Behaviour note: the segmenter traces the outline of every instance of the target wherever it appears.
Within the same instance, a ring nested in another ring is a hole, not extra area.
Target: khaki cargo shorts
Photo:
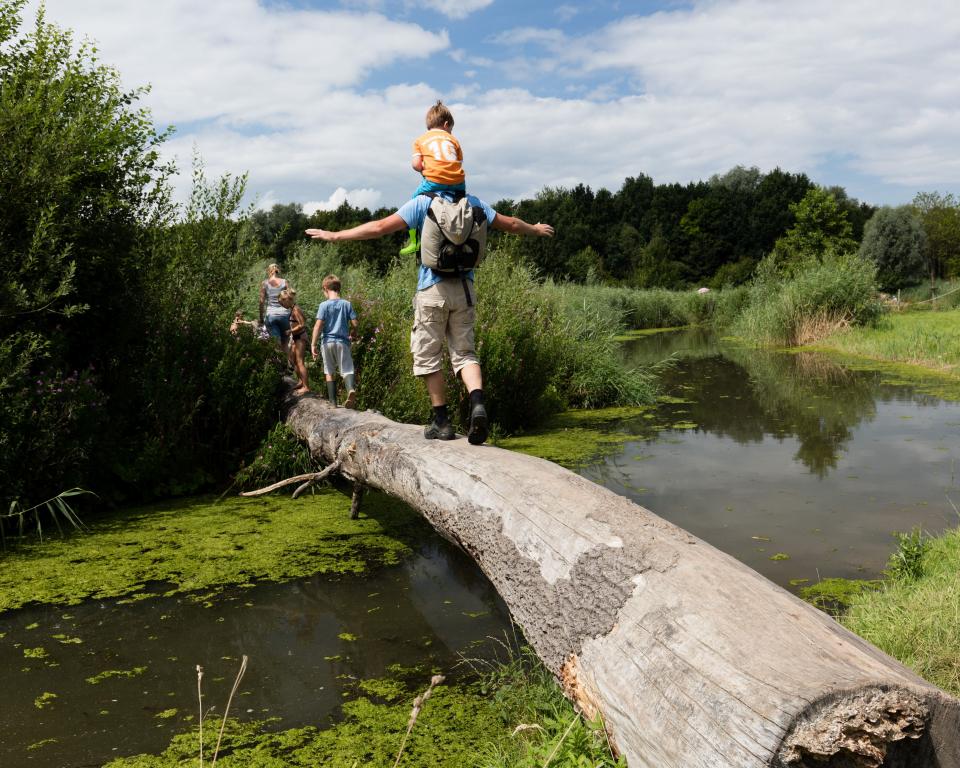
[[[413,372],[415,376],[422,376],[442,370],[443,347],[446,342],[454,372],[458,373],[465,366],[471,363],[478,364],[474,340],[475,308],[468,305],[462,279],[448,278],[426,289],[416,292],[414,299],[414,324],[411,334],[410,346],[413,357]],[[475,300],[472,282],[467,280],[471,301]]]

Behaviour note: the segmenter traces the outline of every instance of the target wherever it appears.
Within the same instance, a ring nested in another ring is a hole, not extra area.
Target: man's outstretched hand
[[[554,229],[551,225],[543,223],[537,223],[532,226],[536,232],[537,236],[541,236],[552,237],[554,233]]]
[[[336,233],[320,229],[305,229],[305,234],[314,239],[328,241],[332,241]]]

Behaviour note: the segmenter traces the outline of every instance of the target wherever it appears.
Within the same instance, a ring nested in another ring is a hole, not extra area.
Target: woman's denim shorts
[[[285,340],[289,337],[287,333],[290,329],[289,315],[267,315],[264,319],[264,323],[270,334],[270,336],[277,339]]]

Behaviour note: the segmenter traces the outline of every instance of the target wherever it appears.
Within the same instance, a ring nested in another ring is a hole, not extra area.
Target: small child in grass
[[[289,333],[289,342],[292,361],[300,383],[294,394],[304,394],[309,391],[308,375],[305,363],[306,345],[306,324],[305,317],[301,309],[296,304],[296,291],[288,287],[281,292],[278,298],[280,305],[290,311],[289,321],[290,325]]]
[[[250,320],[244,319],[244,314],[242,310],[238,310],[235,315],[229,329],[231,333],[236,336],[238,334],[240,326],[250,326],[255,334],[260,328],[260,323]]]
[[[314,361],[318,355],[318,340],[322,337],[321,352],[328,396],[331,403],[337,406],[337,387],[336,376],[338,372],[343,377],[347,395],[344,405],[347,408],[356,408],[356,388],[354,366],[351,351],[352,330],[358,326],[357,316],[350,301],[340,298],[341,282],[337,276],[330,274],[323,279],[322,285],[326,300],[319,305],[312,335],[311,350]]]
[[[462,150],[458,141],[451,132],[454,125],[454,119],[449,109],[440,100],[427,111],[426,118],[427,131],[416,139],[413,144],[412,168],[422,174],[422,181],[414,193],[414,198],[426,192],[465,192],[465,173],[462,166],[463,156]],[[399,252],[404,255],[415,253],[418,249],[417,229],[409,229],[409,242]]]

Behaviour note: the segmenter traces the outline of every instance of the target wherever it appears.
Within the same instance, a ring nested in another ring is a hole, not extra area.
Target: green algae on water
[[[644,416],[650,411],[651,406],[639,406],[567,411],[550,419],[544,427],[525,434],[499,439],[496,444],[500,447],[543,458],[569,468],[579,467],[589,462],[620,451],[624,443],[637,439],[635,435],[617,430],[618,425],[627,420]]]
[[[143,595],[148,584],[167,585],[167,595],[207,590],[210,597],[226,586],[264,581],[282,581],[320,574],[360,574],[401,561],[412,554],[412,544],[426,536],[430,528],[412,509],[379,493],[367,493],[359,519],[349,519],[350,497],[328,488],[296,500],[286,497],[231,498],[220,503],[209,497],[175,501],[129,510],[89,524],[89,532],[37,544],[28,542],[0,555],[4,576],[0,589],[0,613],[32,603],[76,604],[85,599]]]
[[[915,364],[879,360],[857,355],[821,345],[813,345],[788,351],[794,353],[813,351],[823,354],[849,370],[875,372],[879,374],[882,382],[886,385],[912,387],[918,392],[952,402],[960,402],[960,375]]]
[[[45,648],[41,647],[37,647],[33,648],[23,648],[23,655],[25,658],[38,659],[42,659],[48,657],[49,655]]]
[[[407,695],[408,691],[407,686],[400,681],[387,678],[388,679],[374,679],[362,680],[358,683],[358,687],[365,693],[388,702],[393,702]]]
[[[276,731],[276,721],[241,722],[232,717],[226,723],[220,754],[229,756],[230,766],[323,766],[327,768],[353,768],[358,765],[386,766],[394,764],[410,715],[410,701],[388,704],[375,704],[365,696],[342,704],[343,720],[324,731],[311,726]],[[476,689],[462,690],[438,686],[425,704],[404,748],[403,765],[409,768],[420,766],[459,768],[473,763],[479,750],[502,734],[504,727],[491,701]],[[114,760],[103,768],[175,768],[197,762],[197,731],[191,730],[174,737],[168,748],[159,755],[141,755]],[[212,716],[204,720],[211,733],[219,732],[219,719]]]
[[[542,766],[551,753],[557,765],[589,765],[595,768],[625,768],[623,761],[613,761],[599,727],[582,724],[551,675],[528,649],[521,649],[511,662],[497,666],[490,674],[464,682],[439,684],[421,710],[404,748],[402,764],[406,768],[459,768],[489,759],[492,764]],[[422,666],[388,665],[389,678],[355,680],[338,711],[327,723],[282,729],[279,717],[243,721],[239,716],[227,719],[220,753],[225,765],[264,768],[287,766],[323,766],[327,768],[349,768],[393,765],[407,730],[413,698],[426,689],[431,672]],[[198,735],[195,723],[176,735],[161,754],[144,754],[113,760],[103,768],[178,768],[197,764]],[[517,740],[513,728],[520,723],[537,723],[537,728]],[[205,718],[205,732],[218,733],[221,721],[213,716]],[[554,753],[554,746],[563,741],[563,749]],[[206,756],[211,757],[212,748],[208,742]],[[569,723],[574,723],[574,730],[566,732]]]
[[[59,741],[55,738],[46,738],[28,745],[26,748],[29,751],[37,750],[48,744],[53,744]]]
[[[867,592],[879,589],[883,582],[879,580],[867,580],[836,578],[827,578],[809,586],[801,588],[799,594],[801,598],[823,610],[836,614],[848,607],[855,598]]]
[[[103,681],[112,678],[129,678],[141,676],[147,670],[147,666],[138,666],[128,670],[107,670],[99,673],[91,677],[86,678],[86,682],[90,684],[98,684]]]
[[[58,698],[57,694],[50,692],[45,692],[34,699],[34,706],[39,709],[43,709],[52,704],[54,700]]]
[[[62,644],[82,644],[83,640],[78,637],[73,637],[63,634],[57,634],[51,636],[51,638],[57,640]]]

